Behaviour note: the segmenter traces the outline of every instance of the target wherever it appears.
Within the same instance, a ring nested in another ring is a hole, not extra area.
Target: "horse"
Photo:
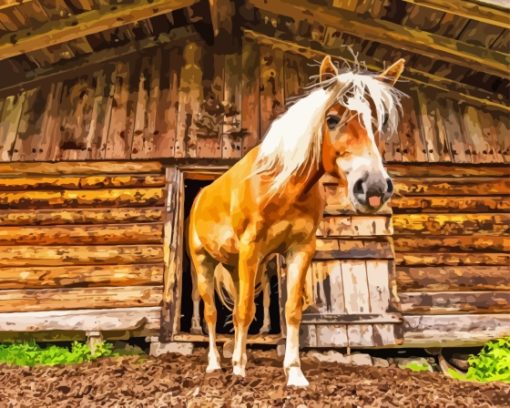
[[[286,346],[283,367],[288,386],[307,387],[309,383],[302,371],[299,356],[299,329],[301,321],[305,278],[316,247],[316,232],[325,207],[324,193],[318,180],[326,173],[335,176],[341,185],[346,187],[348,196],[357,213],[375,213],[393,194],[393,184],[384,166],[378,146],[379,138],[396,130],[401,107],[400,100],[401,94],[394,86],[404,68],[405,61],[400,59],[379,74],[339,70],[327,55],[320,64],[318,84],[273,121],[261,143],[253,148],[227,171],[197,194],[193,202],[189,217],[188,245],[198,292],[204,303],[204,317],[208,329],[209,347],[206,373],[221,369],[220,356],[217,349],[215,328],[217,315],[214,299],[214,272],[219,262],[232,275],[232,297],[235,301],[233,314],[234,336],[234,349],[232,355],[233,375],[245,377],[247,360],[246,345],[248,329],[255,315],[254,291],[261,278],[263,265],[271,254],[278,253],[285,257],[287,298],[285,306]]]

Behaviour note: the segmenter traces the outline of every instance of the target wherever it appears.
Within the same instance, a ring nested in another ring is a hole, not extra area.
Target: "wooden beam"
[[[77,15],[54,21],[50,21],[35,29],[25,29],[0,37],[0,60],[43,48],[66,42],[102,31],[130,24],[175,10],[193,5],[197,0],[134,0],[130,3],[105,6]]]
[[[308,0],[273,0],[269,2],[265,0],[248,0],[248,4],[265,11],[293,18],[298,21],[313,21],[325,26],[338,27],[342,32],[424,55],[434,59],[439,59],[465,67],[501,77],[507,78],[510,64],[510,54],[495,51],[431,33],[407,27],[383,20],[375,19],[368,19],[350,11],[321,6]]]
[[[481,1],[477,0],[451,0],[447,2],[440,0],[403,0],[409,3],[415,4],[419,6],[436,10],[474,20],[506,29],[510,29],[510,20],[509,15],[510,9],[508,6],[509,3],[498,3],[485,0]]]
[[[510,106],[497,98],[493,94],[466,84],[461,84],[447,78],[440,77],[414,69],[415,68],[406,67],[401,77],[403,79],[412,81],[418,85],[428,87],[439,90],[448,95],[474,104],[478,106],[489,107],[497,109],[504,112],[510,112]],[[277,32],[273,37],[258,30],[250,29],[245,29],[244,33],[247,38],[255,40],[258,44],[276,47],[297,54],[305,56],[306,58],[315,59],[328,55],[350,62],[354,62],[353,56],[346,48],[328,47],[298,36],[294,36],[292,40],[277,38],[285,35],[281,32]],[[384,62],[366,58],[365,62],[368,69],[372,71],[380,71],[383,67]]]

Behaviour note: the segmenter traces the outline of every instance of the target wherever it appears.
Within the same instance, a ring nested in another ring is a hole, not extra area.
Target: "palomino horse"
[[[244,376],[247,361],[246,348],[248,328],[255,315],[254,293],[261,276],[261,266],[272,253],[280,253],[286,258],[287,298],[285,309],[287,334],[285,355],[283,364],[288,386],[307,386],[308,382],[301,370],[299,355],[299,337],[305,277],[315,250],[315,234],[325,206],[319,179],[326,173],[336,176],[347,189],[350,201],[358,212],[369,213],[376,211],[390,198],[393,190],[392,183],[384,167],[376,140],[383,133],[396,131],[399,109],[399,92],[393,87],[404,68],[404,60],[399,60],[379,75],[349,72],[339,73],[328,55],[321,63],[319,84],[272,123],[262,143],[254,148],[224,174],[199,192],[192,206],[189,225],[188,242],[198,291],[204,302],[204,317],[208,327],[209,345],[207,373],[220,368],[220,357],[217,349],[215,327],[217,316],[214,300],[214,270],[219,262],[231,273],[236,293],[232,297],[235,301],[233,320],[235,333],[232,359],[234,375]]]

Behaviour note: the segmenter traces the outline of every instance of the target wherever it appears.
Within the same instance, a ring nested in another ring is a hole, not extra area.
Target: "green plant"
[[[468,359],[469,367],[467,373],[464,375],[450,369],[449,372],[453,377],[462,380],[466,380],[484,382],[495,381],[510,382],[510,337],[506,337],[500,339],[488,342],[477,355],[471,355]]]
[[[46,365],[71,364],[80,363],[94,360],[101,357],[106,357],[113,356],[113,346],[108,343],[100,343],[93,354],[87,345],[76,341],[72,343],[71,348],[52,345],[52,346],[42,348],[34,342],[17,343],[0,345],[0,363],[25,366]]]
[[[413,361],[414,362],[410,362],[402,366],[402,368],[407,369],[409,369],[414,372],[418,372],[429,371],[429,366],[426,364]]]

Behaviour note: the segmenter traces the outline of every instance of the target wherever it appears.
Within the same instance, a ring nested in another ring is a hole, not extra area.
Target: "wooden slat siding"
[[[130,157],[132,145],[136,110],[136,103],[138,96],[141,62],[138,57],[116,62],[116,69],[113,77],[114,83],[114,89],[110,119],[104,154],[103,159],[124,159]]]
[[[8,267],[0,268],[0,289],[16,289],[66,287],[119,286],[131,286],[162,285],[163,279],[163,265],[151,264],[142,264],[138,265],[108,265],[41,267]]]
[[[503,159],[506,163],[510,163],[510,137],[507,136],[510,134],[510,120],[507,114],[493,112],[493,120],[497,129],[497,136],[498,144],[501,149],[501,154]]]
[[[423,134],[418,122],[416,104],[416,90],[413,88],[409,88],[404,90],[408,96],[401,98],[402,110],[403,115],[400,119],[399,126],[397,133],[397,138],[399,134],[401,141],[400,145],[403,161],[414,162],[427,162],[428,158],[424,143]],[[390,159],[385,156],[386,162]]]
[[[142,329],[157,329],[159,325],[160,311],[160,307],[137,307],[133,308],[109,309],[86,309],[67,311],[55,310],[57,311],[35,312],[13,312],[0,314],[0,332],[35,332],[56,330],[63,331],[79,331],[83,332],[92,331],[120,331]]]
[[[159,245],[129,245],[73,246],[45,247],[44,246],[4,246],[0,247],[0,266],[14,267],[17,266],[49,266],[111,264],[140,264],[162,262],[163,258],[163,248]]]
[[[39,145],[33,141],[41,139],[41,131],[45,123],[46,112],[49,108],[49,104],[51,100],[51,96],[50,89],[52,89],[52,84],[45,84],[40,87],[26,91],[26,97],[19,123],[18,130],[12,156],[12,161],[18,161],[29,160],[32,154],[32,146]]]
[[[329,242],[325,245],[319,244],[314,255],[313,259],[317,260],[338,259],[393,259],[394,255],[393,254],[391,243],[387,241],[377,240],[366,240],[346,239],[335,243],[335,244]]]
[[[38,209],[37,211],[29,210],[0,210],[0,226],[26,226],[49,225],[66,225],[71,224],[75,225],[92,224],[134,223],[163,221],[163,208],[150,207],[148,208],[112,208],[90,209],[86,208],[59,210],[46,210]]]
[[[95,88],[93,86],[93,74],[65,81],[59,108],[60,122],[56,137],[58,144],[53,156],[48,159],[69,160],[86,160],[90,153],[87,149],[89,129],[93,113]]]
[[[488,146],[485,140],[483,140],[482,131],[478,119],[477,110],[475,107],[468,105],[460,105],[461,112],[463,133],[466,140],[466,146],[471,155],[473,163],[482,163],[488,161],[492,161],[492,158],[487,154]]]
[[[508,269],[500,266],[471,266],[453,267],[424,266],[422,267],[401,267],[397,268],[397,281],[399,289],[404,292],[444,292],[449,291],[453,292],[460,291],[510,291],[510,282]]]
[[[510,254],[506,253],[493,253],[451,252],[445,253],[431,252],[417,252],[410,254],[396,252],[395,256],[397,265],[406,266],[416,266],[443,265],[448,266],[477,265],[498,266],[507,267],[510,263]]]
[[[222,145],[222,158],[240,158],[243,132],[241,127],[242,119],[242,114],[241,110],[242,106],[242,56],[239,54],[230,54],[225,56],[225,75],[224,102],[235,109],[236,114],[225,116],[225,121],[230,123],[223,126]]]
[[[397,236],[393,238],[394,249],[398,252],[431,252],[435,251],[442,252],[468,252],[472,251],[483,252],[503,252],[510,251],[510,236],[465,235],[459,236],[445,235],[437,236],[421,236],[418,238],[415,234],[407,236]]]
[[[402,213],[413,213],[417,212],[424,213],[451,213],[510,212],[510,197],[500,196],[467,196],[463,197],[447,196],[442,197],[438,196],[410,197],[394,197],[391,200],[391,206],[395,214]]]
[[[429,112],[428,99],[422,90],[418,90],[416,91],[418,107],[417,114],[424,137],[426,150],[429,163],[430,162],[438,162],[440,157],[437,144],[437,130],[434,118]]]
[[[163,165],[159,162],[154,161],[142,162],[133,161],[129,162],[101,161],[96,162],[80,161],[76,162],[68,162],[44,163],[40,162],[28,163],[0,163],[0,174],[3,176],[37,176],[76,175],[96,175],[103,176],[106,174],[120,174],[125,175],[130,173],[145,174],[153,174],[157,173],[161,174],[163,170]]]
[[[382,216],[372,216],[368,217],[362,216],[325,216],[321,221],[316,233],[317,237],[331,237],[354,236],[392,235],[393,230],[390,217]]]
[[[285,108],[284,81],[285,81],[283,58],[283,51],[278,48],[273,48],[262,44],[260,47],[260,128],[261,139],[264,137],[271,124],[274,119],[284,112]]]
[[[434,116],[435,123],[437,132],[437,143],[439,155],[439,161],[444,162],[450,162],[454,161],[454,156],[452,152],[452,148],[448,138],[447,130],[442,113],[441,105],[436,102],[437,97],[429,96],[429,109],[431,109],[430,114]]]
[[[0,227],[0,245],[72,245],[78,243],[81,245],[120,244],[145,244],[162,243],[163,237],[163,228],[161,223],[155,224],[95,225],[67,226],[46,226],[42,227],[38,226],[33,227],[31,226],[23,227],[19,226],[7,227]]]
[[[466,178],[464,177],[506,177],[510,172],[510,165],[506,164],[494,164],[482,166],[475,164],[442,164],[437,163],[425,164],[414,164],[411,166],[407,164],[393,163],[388,163],[387,167],[389,174],[393,177],[420,178],[439,177]]]
[[[416,314],[447,314],[470,313],[508,313],[510,310],[510,291],[468,291],[466,292],[403,292],[399,293],[401,304],[402,312],[409,315]]]
[[[60,141],[60,132],[59,134],[60,124],[60,103],[62,98],[64,83],[62,82],[57,82],[52,84],[46,112],[45,124],[42,127],[40,137],[36,140],[32,139],[32,154],[27,159],[36,161],[40,161],[44,160],[48,161],[56,159],[59,151]]]
[[[498,235],[510,233],[510,214],[492,214],[395,214],[393,217],[393,224],[394,230],[397,235],[403,234],[448,235],[464,235],[477,234]]]
[[[136,109],[134,124],[133,140],[131,147],[131,158],[138,158],[155,157],[155,133],[156,129],[155,127],[156,117],[164,114],[164,111],[158,111],[157,105],[160,95],[160,75],[162,72],[161,49],[157,48],[148,52],[141,57],[141,62],[139,81],[137,85],[138,90],[137,94]]]
[[[476,195],[480,196],[499,195],[510,195],[510,179],[506,178],[467,177],[463,179],[446,177],[442,178],[431,178],[427,179],[417,178],[399,178],[394,180],[396,194],[411,196],[435,195],[462,196]]]
[[[0,312],[7,312],[55,310],[64,310],[90,308],[122,308],[142,306],[148,307],[160,305],[161,300],[162,286],[131,286],[129,287],[109,287],[87,288],[44,289],[6,290],[0,291]]]
[[[503,154],[502,156],[501,151],[501,147],[499,144],[496,125],[493,120],[492,115],[483,109],[477,109],[478,118],[481,129],[483,139],[486,143],[487,149],[487,155],[489,158],[486,162],[495,162],[499,163],[504,162]]]
[[[347,314],[357,314],[370,313],[370,298],[367,278],[366,261],[350,261],[342,264],[342,277],[344,294],[345,310]],[[347,326],[347,336],[351,347],[366,345],[372,345],[372,337],[373,331],[371,325],[360,324],[362,325],[351,325]]]
[[[241,106],[241,127],[245,134],[242,140],[242,155],[244,155],[260,141],[260,98],[259,94],[260,74],[260,62],[259,47],[256,42],[244,36],[243,38],[242,61],[242,87],[241,91],[242,95]]]
[[[12,192],[0,192],[0,209],[55,208],[61,208],[81,206],[86,207],[93,207],[102,206],[109,207],[113,206],[118,207],[151,206],[161,205],[164,201],[164,191],[160,188],[143,188],[141,189],[118,189],[84,190],[42,191]]]
[[[27,92],[25,91],[18,94],[6,97],[3,103],[2,108],[0,111],[0,162],[6,162],[11,160],[12,155],[20,120],[23,110]]]
[[[466,152],[466,143],[461,123],[462,119],[459,112],[458,102],[447,98],[444,99],[440,98],[436,102],[438,105],[438,113],[441,117],[448,143],[451,147],[452,161],[456,163],[467,163],[471,162],[471,155]]]
[[[165,180],[164,175],[155,174],[153,175],[135,175],[113,176],[90,176],[82,177],[78,176],[34,177],[2,177],[0,174],[0,191],[15,191],[37,189],[59,190],[64,189],[86,189],[109,188],[144,187],[157,187],[164,186]]]

